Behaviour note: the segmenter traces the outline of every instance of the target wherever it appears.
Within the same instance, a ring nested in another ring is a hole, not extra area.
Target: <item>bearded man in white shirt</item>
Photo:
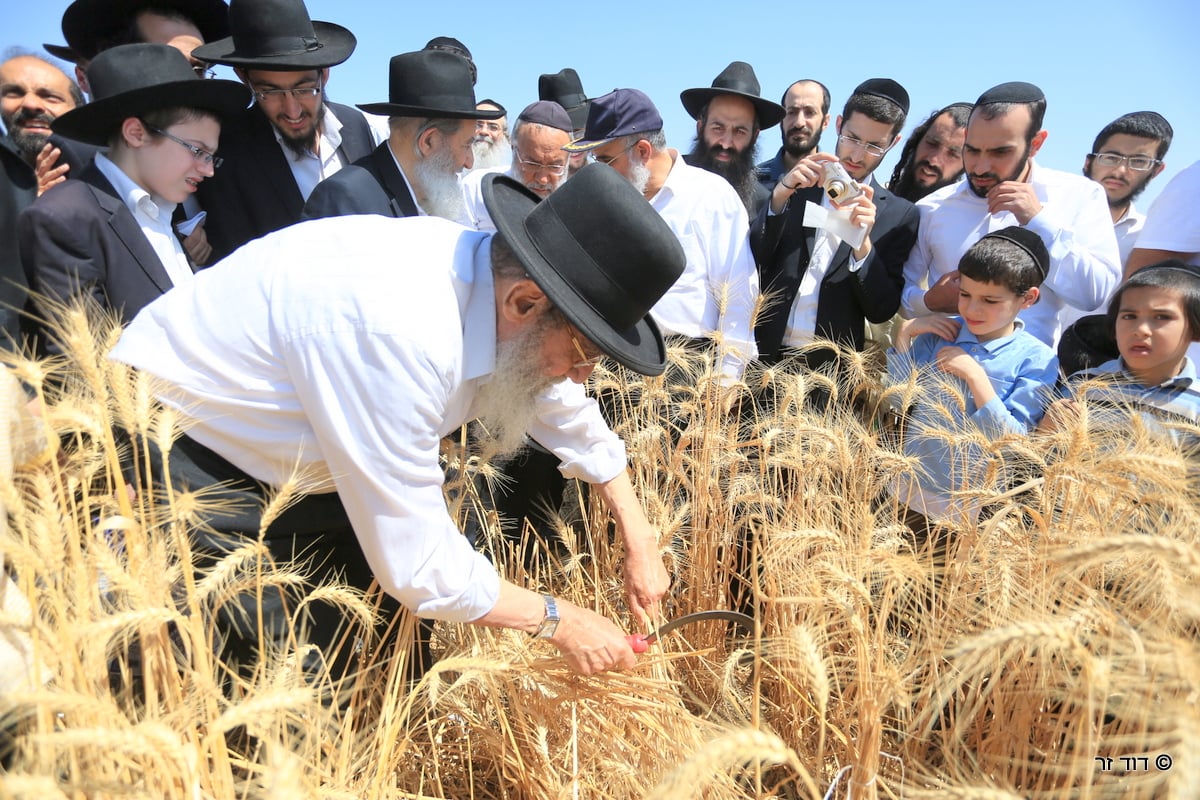
[[[679,151],[667,147],[661,116],[649,97],[637,89],[619,89],[591,100],[584,137],[564,147],[567,152],[592,152],[594,160],[613,168],[642,193],[677,236],[687,256],[687,266],[681,278],[653,309],[653,317],[665,332],[692,346],[715,346],[724,381],[739,381],[747,363],[757,355],[751,322],[759,291],[758,277],[749,243],[747,211],[736,192],[723,177],[685,163]]]
[[[626,597],[633,613],[644,621],[656,613],[669,584],[656,536],[637,500],[626,468],[625,451],[581,386],[603,355],[645,374],[661,374],[666,360],[663,338],[647,312],[683,271],[684,255],[667,227],[615,173],[593,165],[543,202],[507,176],[492,176],[484,194],[500,232],[494,237],[436,218],[343,217],[305,222],[256,241],[145,309],[125,331],[111,356],[163,379],[160,400],[182,413],[190,426],[170,452],[171,480],[180,488],[207,488],[258,509],[266,493],[300,471],[323,486],[265,531],[264,542],[276,559],[291,561],[295,552],[312,554],[320,576],[333,574],[364,590],[374,576],[383,591],[421,617],[525,630],[555,643],[571,667],[585,674],[634,665],[634,653],[619,627],[591,610],[505,582],[456,529],[444,502],[438,442],[450,431],[479,416],[502,450],[520,444],[526,432],[562,458],[564,474],[591,482],[611,509],[624,544]],[[195,551],[214,560],[259,534],[257,512],[210,514],[213,536],[196,535]],[[250,621],[262,617],[270,640],[286,642],[283,608],[295,599],[265,595],[248,610]],[[252,663],[259,643],[255,630],[221,618],[231,661]],[[311,639],[323,649],[339,636],[340,614],[313,609]]]
[[[966,180],[933,193],[916,204],[921,216],[917,241],[905,265],[901,315],[910,318],[935,313],[955,314],[959,294],[957,264],[968,248],[988,233],[1014,224],[1038,232],[1051,254],[1051,268],[1037,304],[1021,314],[1027,330],[1053,348],[1065,326],[1084,313],[1101,308],[1115,290],[1121,274],[1116,240],[1103,188],[1083,177],[1042,167],[1033,160],[1048,134],[1041,128],[1047,102],[1040,88],[1025,82],[1009,82],[989,89],[977,100],[969,120],[963,150]]]

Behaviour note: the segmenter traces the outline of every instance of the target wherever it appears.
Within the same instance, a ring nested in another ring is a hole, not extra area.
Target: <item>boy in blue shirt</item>
[[[1052,349],[1025,330],[1017,315],[1034,304],[1049,268],[1049,253],[1038,234],[1013,225],[984,236],[964,254],[960,262],[959,317],[928,316],[915,319],[900,329],[887,356],[888,377],[893,385],[906,384],[915,373],[915,402],[908,410],[902,452],[918,461],[917,475],[899,478],[895,487],[897,498],[910,509],[909,524],[921,540],[928,535],[928,523],[974,520],[980,503],[968,491],[980,488],[988,470],[984,440],[993,441],[1009,434],[1025,434],[1041,420],[1057,377],[1058,360]]]

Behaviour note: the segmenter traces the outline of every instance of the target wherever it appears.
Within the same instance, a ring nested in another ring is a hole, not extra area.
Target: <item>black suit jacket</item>
[[[84,169],[77,177],[52,188],[20,214],[19,239],[21,256],[34,298],[31,310],[47,318],[54,316],[52,306],[39,306],[39,297],[62,300],[88,293],[101,307],[114,310],[123,323],[132,319],[140,309],[174,286],[162,263],[134,217],[110,183],[93,163]]]
[[[815,334],[860,350],[864,347],[864,321],[879,323],[889,320],[898,311],[903,283],[903,266],[918,234],[919,215],[914,205],[872,182],[877,219],[871,234],[873,249],[857,272],[850,272],[851,247],[845,243],[839,245],[819,289]],[[769,215],[769,206],[762,209],[751,225],[751,245],[759,267],[763,293],[774,295],[755,328],[760,358],[768,364],[778,360],[787,320],[809,260],[817,229],[803,227],[805,200],[821,203],[821,187],[797,190],[782,215]]]
[[[215,174],[200,184],[198,199],[207,214],[205,225],[208,241],[214,250],[209,263],[215,263],[246,242],[300,221],[304,201],[269,121],[259,108],[251,107],[223,125],[219,154],[225,161]],[[327,103],[341,123],[342,142],[338,151],[347,165],[371,153],[373,143],[369,125],[362,113],[353,108],[335,103]]]
[[[301,217],[308,219],[361,214],[373,214],[392,217],[418,216],[419,211],[389,149],[388,143],[384,142],[369,155],[344,168],[317,185],[304,207]]]
[[[0,137],[0,348],[19,343],[21,329],[25,326],[20,311],[26,302],[28,291],[27,277],[21,263],[18,244],[18,216],[37,199],[37,179],[34,169],[22,159],[9,135]],[[59,162],[70,166],[67,178],[75,178],[81,174],[99,148],[52,135],[49,141],[61,150]]]

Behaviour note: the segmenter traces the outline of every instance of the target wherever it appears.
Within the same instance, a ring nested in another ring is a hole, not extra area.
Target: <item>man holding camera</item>
[[[815,339],[827,339],[861,350],[864,345],[864,320],[878,323],[890,319],[899,308],[903,279],[902,267],[917,236],[918,214],[913,204],[886,191],[871,176],[889,150],[899,141],[910,102],[905,88],[889,78],[868,79],[856,88],[836,121],[837,139],[836,154],[812,152],[782,174],[772,191],[770,203],[751,224],[751,243],[762,274],[763,291],[775,300],[760,315],[755,333],[761,360],[776,364]],[[804,353],[799,361],[812,369],[836,360],[832,349]],[[856,228],[866,229],[859,242],[852,244]],[[838,219],[848,224],[842,234],[836,233]]]

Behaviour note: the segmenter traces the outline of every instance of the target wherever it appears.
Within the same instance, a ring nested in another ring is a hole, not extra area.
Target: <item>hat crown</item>
[[[178,49],[167,45],[142,43],[118,46],[101,52],[91,62],[87,70],[88,80],[92,90],[93,102],[129,92],[161,84],[200,79],[193,70],[189,62]]]
[[[311,18],[302,0],[231,0],[229,12],[230,27],[234,44],[239,53],[263,56],[278,56],[318,50],[323,46],[318,40]]]
[[[465,58],[444,50],[422,50],[397,55],[392,58],[389,65],[389,102],[398,105],[434,109],[443,109],[448,112],[475,111],[476,104],[469,64]]]
[[[574,69],[569,67],[561,70],[557,73],[539,75],[538,88],[539,99],[557,102],[566,109],[581,105],[587,101],[580,78]]]
[[[752,66],[746,62],[733,61],[712,81],[712,88],[753,95],[757,96],[761,95],[761,87]]]
[[[590,141],[599,141],[636,133],[645,133],[663,130],[663,119],[650,98],[642,91],[635,89],[618,89],[591,101],[584,138]]]

